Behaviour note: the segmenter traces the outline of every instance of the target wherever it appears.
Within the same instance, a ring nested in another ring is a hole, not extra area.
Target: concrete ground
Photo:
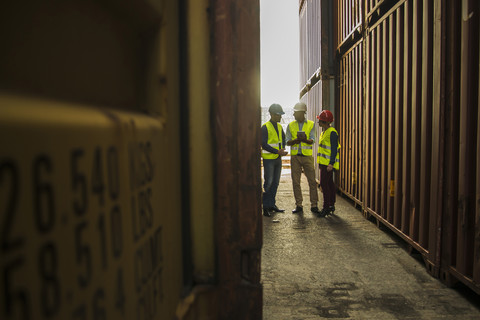
[[[428,274],[421,258],[408,253],[406,243],[389,231],[382,231],[373,223],[365,219],[358,209],[354,208],[351,202],[337,195],[336,215],[325,218],[318,218],[311,213],[306,178],[302,175],[302,187],[304,198],[304,213],[296,216],[290,212],[295,206],[289,171],[284,169],[277,197],[277,206],[284,209],[286,213],[278,213],[269,218],[263,216],[264,228],[264,240],[262,252],[262,281],[264,288],[263,320],[344,319],[458,319],[467,320],[480,319],[480,296],[464,286],[449,288]],[[322,194],[318,194],[322,202]]]

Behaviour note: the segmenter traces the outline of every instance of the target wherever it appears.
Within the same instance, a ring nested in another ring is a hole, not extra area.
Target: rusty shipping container
[[[437,158],[432,158],[433,136],[432,128],[433,114],[432,106],[433,66],[433,22],[432,17],[433,7],[429,6],[420,7],[421,2],[410,3],[404,2],[367,27],[366,36],[365,121],[366,170],[364,208],[406,237],[416,249],[422,252],[431,271],[435,276],[438,271],[436,236],[438,228],[435,217],[436,213],[430,210],[430,190],[439,188],[438,181],[431,181],[432,171],[438,170]],[[394,132],[401,127],[402,131]]]
[[[441,276],[447,283],[457,278],[480,292],[480,150],[479,67],[480,59],[479,55],[480,5],[477,1],[462,1],[461,3],[446,1],[435,6],[442,6],[440,12],[435,12],[435,20],[441,12],[445,22],[442,28],[445,32],[443,68],[440,75],[445,93],[437,102],[443,109],[444,117],[439,119],[443,136],[440,141],[443,147],[440,151],[444,167],[442,189],[433,200],[438,201],[438,206],[442,209],[441,266]]]
[[[363,138],[364,126],[363,99],[363,41],[359,40],[342,58],[339,63],[338,90],[338,105],[344,106],[349,110],[340,110],[337,115],[336,127],[343,133],[340,136],[340,143],[343,147],[340,157],[340,162],[345,169],[339,171],[337,179],[340,183],[341,187],[357,204],[361,205],[363,197],[363,187],[361,182],[364,181],[364,161],[363,156],[365,148]]]
[[[0,320],[25,319],[262,319],[262,288],[260,282],[260,251],[262,243],[260,140],[260,69],[259,0],[235,1],[183,0],[88,1],[27,1],[3,3],[0,12],[0,211]]]
[[[339,190],[360,206],[365,216],[376,218],[378,223],[391,229],[422,254],[429,272],[447,283],[462,282],[480,294],[480,184],[479,75],[479,5],[477,1],[456,1],[434,0],[412,1],[347,1],[334,2],[336,39],[336,61],[335,126],[339,131],[342,147],[339,170],[336,179]],[[309,97],[309,90],[303,90],[300,94]],[[320,48],[319,56],[326,48]]]

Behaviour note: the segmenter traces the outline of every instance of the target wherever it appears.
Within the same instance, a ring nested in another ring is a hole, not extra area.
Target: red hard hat
[[[330,123],[334,121],[333,114],[328,110],[323,110],[317,117],[318,120]]]

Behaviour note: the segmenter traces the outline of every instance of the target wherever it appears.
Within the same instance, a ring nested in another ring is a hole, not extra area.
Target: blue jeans
[[[282,163],[281,156],[276,159],[263,159],[264,175],[264,186],[263,201],[263,208],[269,208],[273,207],[277,203],[275,199],[281,175]]]

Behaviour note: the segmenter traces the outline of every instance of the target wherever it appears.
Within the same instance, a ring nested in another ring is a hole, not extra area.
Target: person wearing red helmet
[[[323,208],[320,212],[319,216],[323,217],[331,214],[335,211],[336,191],[335,185],[333,181],[333,176],[334,170],[339,170],[339,158],[340,144],[338,140],[338,132],[331,125],[334,119],[332,113],[328,110],[323,110],[317,117],[319,125],[323,130],[319,140],[319,144],[317,156],[317,163],[319,164],[320,174],[320,186],[322,190],[324,199]]]

